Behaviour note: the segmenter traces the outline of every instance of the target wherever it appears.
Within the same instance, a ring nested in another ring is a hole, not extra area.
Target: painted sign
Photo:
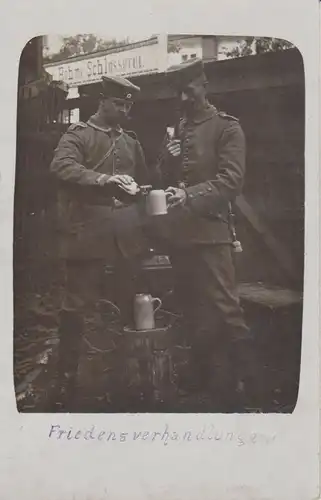
[[[160,43],[159,37],[144,45],[133,44],[133,46],[117,52],[110,52],[94,57],[85,56],[74,60],[70,59],[63,61],[44,65],[45,70],[52,75],[54,80],[63,81],[71,87],[77,87],[82,85],[99,81],[103,75],[130,77],[145,74],[156,73],[163,70],[166,63],[167,51],[167,45]]]

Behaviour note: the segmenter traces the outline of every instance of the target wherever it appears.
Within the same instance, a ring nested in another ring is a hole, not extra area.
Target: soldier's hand
[[[115,184],[127,193],[131,195],[136,195],[139,189],[136,182],[135,181],[131,176],[124,174],[121,174],[112,176],[108,179],[108,184]]]
[[[179,205],[184,205],[185,202],[187,197],[185,190],[183,189],[172,187],[168,187],[165,191],[167,198],[169,206],[169,208],[172,208]]]
[[[166,146],[166,148],[169,154],[175,157],[179,156],[181,153],[181,141],[176,139],[169,142]]]
[[[133,183],[135,181],[134,180],[131,176],[123,174],[118,174],[116,175],[112,175],[107,181],[108,185],[109,183],[116,184],[122,186],[127,186]]]

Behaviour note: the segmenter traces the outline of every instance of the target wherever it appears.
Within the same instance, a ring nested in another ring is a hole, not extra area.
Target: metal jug
[[[161,299],[157,298],[153,298],[150,294],[136,294],[134,302],[134,314],[135,326],[136,330],[149,330],[155,328],[155,320],[154,316],[156,311],[161,307],[162,303]],[[158,302],[157,306],[154,310],[154,302]]]

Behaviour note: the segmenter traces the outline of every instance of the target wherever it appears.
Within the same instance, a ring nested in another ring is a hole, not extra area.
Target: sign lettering
[[[45,70],[52,75],[53,79],[63,81],[71,87],[77,87],[81,85],[96,82],[104,75],[129,77],[138,75],[156,73],[161,70],[161,63],[160,59],[165,57],[160,51],[160,47],[156,40],[155,42],[150,44],[132,48],[117,52],[104,54],[97,57],[88,57],[78,58],[75,60],[70,59],[65,61],[54,63],[44,65]]]

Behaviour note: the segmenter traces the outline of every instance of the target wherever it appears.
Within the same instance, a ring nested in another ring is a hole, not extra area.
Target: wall
[[[218,53],[218,42],[217,37],[211,37],[209,38],[207,37],[202,39],[202,57],[205,62],[210,60],[212,61],[217,59]]]
[[[305,165],[304,161],[305,105],[304,87],[299,85],[238,92],[227,94],[212,94],[211,99],[217,107],[238,117],[245,132],[247,144],[247,170],[243,192],[258,216],[281,244],[284,245],[296,264],[296,274],[299,287],[302,286],[304,259],[304,181]],[[267,251],[262,238],[255,233],[244,219],[238,213],[238,231],[245,250],[239,260],[239,275],[244,280],[270,281],[276,283],[286,283],[288,279],[271,253]]]
[[[33,81],[40,79],[42,74],[42,37],[35,37],[27,43],[23,49],[20,57],[19,70],[19,87]]]
[[[202,58],[203,54],[202,45],[202,37],[196,37],[188,38],[184,37],[178,38],[180,37],[175,37],[175,43],[179,44],[180,48],[180,52],[176,54],[177,53],[168,53],[168,67],[174,64],[178,64],[187,59],[190,59],[191,57]]]
[[[217,42],[215,36],[207,37],[190,37],[188,38],[175,36],[174,39],[176,43],[180,44],[181,48],[180,53],[168,53],[168,66],[181,63],[183,61],[195,57],[203,59],[205,61],[216,60],[217,56]]]

